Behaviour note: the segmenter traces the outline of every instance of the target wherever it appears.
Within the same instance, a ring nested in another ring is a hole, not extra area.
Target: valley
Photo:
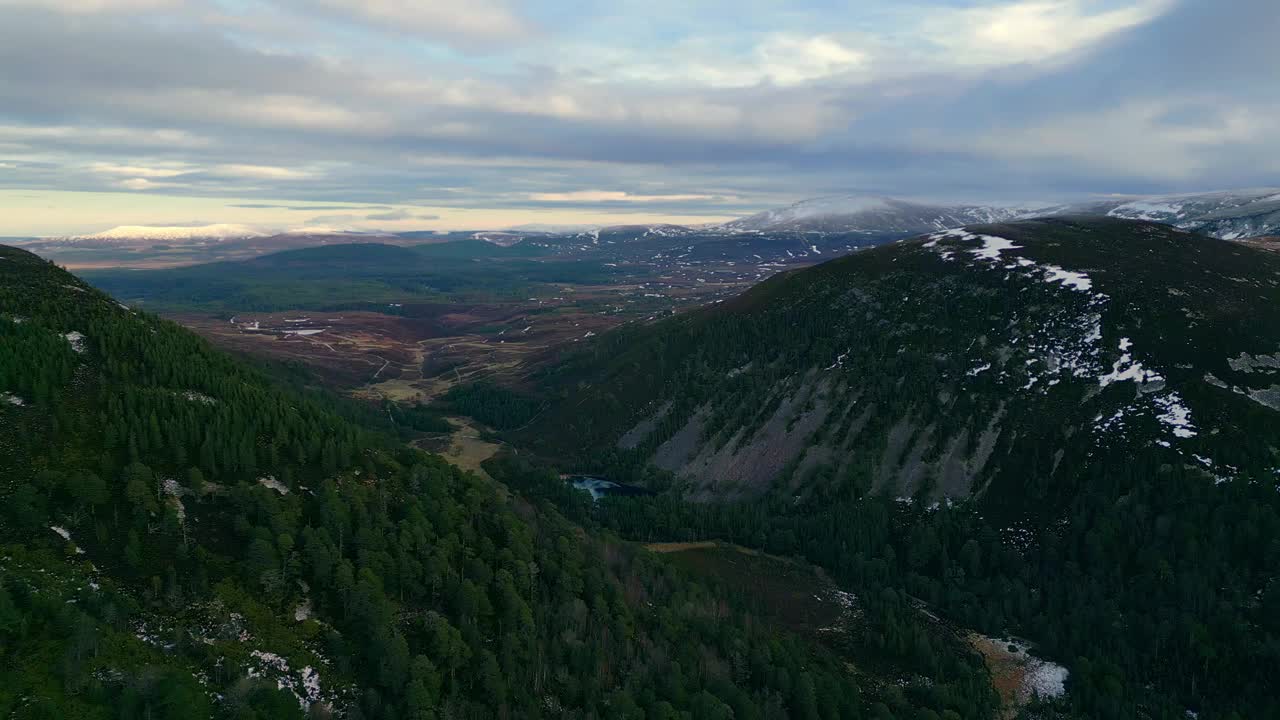
[[[1280,718],[1280,82],[1278,0],[789,0],[785,2],[0,0],[0,709],[0,720],[1247,720]]]
[[[1220,703],[1267,703],[1247,663],[1267,652],[1233,632],[1242,663],[1232,679],[1190,661],[1184,644],[1156,662],[1148,623],[1122,625],[1106,640],[1088,632],[1153,601],[1170,629],[1209,621],[1190,606],[1208,581],[1273,602],[1264,567],[1221,554],[1224,541],[1200,516],[1199,555],[1170,555],[1162,540],[1124,550],[1117,534],[1086,540],[1077,529],[1143,526],[1188,510],[1228,515],[1263,506],[1262,534],[1273,528],[1276,457],[1269,355],[1280,332],[1274,312],[1280,270],[1262,240],[1226,242],[1148,222],[1081,216],[972,226],[856,249],[798,252],[779,239],[754,239],[786,257],[742,267],[719,241],[705,240],[663,252],[633,245],[601,251],[539,240],[502,247],[470,239],[427,246],[337,245],[185,269],[85,273],[125,302],[115,308],[139,318],[157,312],[312,395],[341,394],[344,410],[490,485],[499,502],[559,514],[584,533],[629,545],[647,572],[680,572],[721,599],[717,617],[736,606],[770,628],[827,653],[848,681],[888,708],[969,706],[982,716],[1037,718],[1065,712],[1171,715]],[[1131,588],[1114,577],[1071,570],[1099,541],[1118,564],[1149,580],[1154,556],[1185,578],[1184,585]],[[215,509],[179,483],[172,494],[191,523]],[[306,490],[281,470],[255,480],[284,498]],[[215,408],[227,392],[197,383],[187,394]],[[1234,604],[1230,622],[1257,630],[1247,605]],[[1104,664],[1117,655],[1148,658],[1142,667]],[[306,675],[290,676],[281,679],[303,701]],[[608,492],[581,477],[608,478],[628,491]],[[624,590],[639,602],[647,590],[623,578]],[[1190,694],[1178,674],[1191,672],[1201,690]],[[58,524],[83,537],[84,518]],[[26,405],[40,394],[30,387],[13,395]],[[175,620],[163,612],[147,622],[168,628]],[[276,590],[285,605],[312,600]],[[321,451],[314,462],[341,464]]]
[[[442,450],[460,465],[481,464],[492,480],[398,441],[372,407],[283,381],[162,318],[131,310],[32,254],[0,246],[0,380],[17,401],[0,404],[0,489],[7,500],[0,514],[0,638],[24,662],[0,664],[0,705],[18,716],[94,717],[149,708],[183,720],[224,713],[239,717],[304,718],[374,709],[388,718],[439,706],[472,718],[495,706],[514,716],[539,716],[565,706],[684,708],[701,717],[780,710],[791,703],[835,716],[855,716],[872,701],[902,713],[921,705],[967,712],[995,701],[981,684],[962,696],[891,692],[853,676],[833,653],[753,617],[748,603],[626,542],[569,520],[553,507],[513,492],[526,472],[488,454],[480,429],[468,423],[461,442]],[[426,425],[432,419],[387,409],[387,415]],[[750,672],[756,680],[735,690],[733,672]]]

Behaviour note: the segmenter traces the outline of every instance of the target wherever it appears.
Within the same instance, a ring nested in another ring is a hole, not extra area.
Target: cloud
[[[307,4],[307,9],[325,11],[336,16],[397,33],[413,35],[439,40],[456,47],[475,49],[486,43],[518,40],[533,32],[532,26],[501,0],[469,0],[465,2],[452,2],[436,0],[314,0]]]
[[[233,177],[274,180],[293,180],[312,178],[315,174],[310,171],[291,168],[271,166],[246,164],[223,164],[215,167],[215,171],[220,174]]]
[[[176,183],[159,182],[143,177],[135,177],[122,180],[115,183],[116,186],[124,189],[136,191],[149,190],[172,187],[180,187],[183,185]]]
[[[190,166],[180,164],[169,166],[154,166],[124,165],[107,162],[94,162],[87,167],[91,172],[109,175],[124,175],[139,178],[169,178],[184,174],[193,170]]]
[[[828,35],[807,37],[784,34],[779,34],[770,37],[756,49],[763,76],[772,82],[781,85],[791,85],[844,73],[861,67],[867,64],[869,57],[867,53],[842,44],[838,39]]]
[[[736,52],[733,47],[737,40],[733,38],[693,38],[667,49],[644,48],[634,52],[611,53],[614,65],[609,72],[622,78],[669,85],[693,84],[715,88],[741,88],[764,84],[789,87],[865,69],[872,57],[869,51],[853,46],[850,39],[827,34],[808,34],[776,32],[763,35],[744,53]]]
[[[129,13],[151,11],[179,7],[184,4],[182,0],[0,0],[0,7],[34,7],[45,8],[68,14],[87,14],[116,12]]]
[[[968,8],[931,15],[923,25],[926,36],[946,51],[948,58],[964,64],[997,65],[1041,61],[1091,45],[1117,33],[1128,30],[1157,18],[1173,6],[1173,0],[1139,0],[1111,9],[1099,9],[1100,2],[1086,0],[1022,0],[1018,2]]]
[[[565,192],[542,192],[529,194],[529,199],[541,202],[566,203],[596,203],[611,202],[630,203],[681,202],[711,200],[716,196],[704,194],[635,194],[623,191],[593,190],[577,190]]]
[[[432,220],[439,219],[440,215],[424,213],[417,213],[401,209],[387,212],[366,215],[364,219],[375,221],[425,220]]]
[[[315,216],[306,221],[309,225],[331,225],[343,227],[367,227],[370,222],[430,221],[440,219],[439,214],[423,213],[415,212],[403,209],[397,209],[386,212],[365,214],[346,213]]]
[[[0,124],[0,143],[11,143],[25,146],[42,145],[90,147],[94,146],[113,147],[125,149],[140,148],[157,148],[166,149],[203,147],[211,144],[211,140],[188,131],[175,128],[159,128],[110,126],[34,125]]]
[[[307,211],[311,212],[324,211],[353,210],[392,210],[391,206],[362,206],[340,205],[291,205],[267,203],[234,203],[227,206],[232,208],[251,209],[281,209],[295,211]]]
[[[922,0],[832,5],[824,0],[705,0],[624,0],[440,3],[326,1],[323,14],[299,0],[252,4],[185,0],[130,15],[108,11],[130,0],[74,4],[99,10],[71,12],[69,4],[1,1],[0,66],[24,71],[0,74],[0,158],[11,165],[0,176],[0,188],[88,193],[128,188],[142,208],[162,197],[219,198],[221,208],[251,210],[292,223],[294,213],[386,214],[405,206],[448,208],[447,218],[476,207],[521,223],[507,212],[734,214],[810,196],[855,190],[929,197],[1157,191],[1268,183],[1280,141],[1268,122],[1280,104],[1274,69],[1280,62],[1280,16],[1271,0],[1233,0],[1231,12],[1192,0]]]
[[[1267,111],[1236,107],[1223,107],[1211,102],[1166,102],[1136,101],[1101,111],[1080,111],[1027,127],[994,132],[978,140],[978,147],[995,156],[1012,160],[1045,159],[1090,168],[1099,172],[1155,179],[1168,178],[1190,179],[1212,170],[1215,162],[1234,147],[1245,150],[1267,140],[1275,141],[1274,119],[1280,111],[1280,103]],[[1195,108],[1194,122],[1168,122]]]

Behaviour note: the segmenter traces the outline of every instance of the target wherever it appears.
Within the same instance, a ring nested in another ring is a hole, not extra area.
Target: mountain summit
[[[735,232],[773,232],[778,231],[827,232],[877,234],[927,232],[978,223],[1003,221],[1025,214],[1025,209],[987,205],[936,205],[876,196],[850,195],[825,197],[802,201],[780,209],[769,210],[724,224],[719,228]]]

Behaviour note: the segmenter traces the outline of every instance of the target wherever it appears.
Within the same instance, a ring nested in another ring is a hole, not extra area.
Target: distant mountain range
[[[277,237],[286,237],[396,238],[395,234],[380,232],[366,232],[324,227],[300,227],[281,231],[264,229],[242,224],[218,223],[206,225],[175,226],[124,225],[97,233],[37,239],[43,243],[60,243],[74,245],[130,245],[142,243],[209,244]]]
[[[359,232],[322,227],[301,227],[282,231],[268,230],[241,224],[221,223],[195,226],[160,226],[126,225],[96,233],[70,236],[14,239],[12,243],[68,268],[120,267],[143,268],[169,267],[250,258],[293,249],[355,244],[411,245],[442,241],[433,233],[407,233],[403,235],[373,232]],[[444,236],[443,239],[460,239],[471,234]]]
[[[21,241],[23,246],[72,267],[181,265],[220,260],[242,259],[294,248],[370,242],[401,246],[467,240],[508,247],[524,243],[540,253],[563,256],[592,256],[627,265],[726,263],[730,265],[807,264],[866,247],[896,241],[916,235],[978,224],[1006,222],[1040,217],[1099,216],[1154,221],[1224,239],[1241,240],[1280,236],[1280,188],[1175,195],[1113,198],[1055,204],[943,204],[868,195],[835,196],[809,199],[721,224],[695,227],[661,223],[593,227],[531,226],[501,230],[461,231],[362,232],[323,227],[271,230],[240,224],[217,224],[197,226],[123,226],[92,234]]]
[[[1280,235],[1280,188],[1147,197],[1108,202],[1067,205],[1053,210],[1073,214],[1103,214],[1113,217],[1155,221],[1229,240],[1257,237]]]
[[[670,224],[625,225],[590,228],[523,227],[499,232],[474,233],[475,238],[508,245],[524,240],[583,249],[595,245],[667,238],[705,239],[732,236],[775,236],[785,240],[804,235],[813,239],[840,236],[840,243],[876,244],[917,234],[983,223],[993,223],[1041,217],[1092,215],[1155,221],[1229,240],[1280,235],[1280,189],[1271,188],[1176,195],[1127,197],[1065,203],[983,204],[944,204],[869,195],[830,196],[804,200],[785,207],[771,209],[718,225],[695,227]]]
[[[1226,239],[1234,239],[1280,234],[1280,189],[1263,189],[1163,196],[1131,197],[1050,205],[955,205],[929,204],[883,197],[852,195],[805,200],[783,208],[770,210],[721,225],[718,229],[729,232],[788,232],[880,234],[894,232],[909,234],[956,228],[969,224],[999,222],[1037,217],[1073,215],[1098,215],[1160,222]]]

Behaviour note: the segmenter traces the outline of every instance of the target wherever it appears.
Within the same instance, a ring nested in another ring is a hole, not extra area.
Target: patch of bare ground
[[[178,314],[171,318],[197,332],[219,347],[241,353],[260,356],[279,361],[300,363],[314,370],[323,381],[339,388],[351,388],[366,384],[374,378],[393,379],[407,372],[416,372],[419,365],[415,336],[430,329],[405,318],[368,312],[324,313],[285,313],[234,314],[230,319],[210,315]]]
[[[1012,720],[1018,716],[1022,709],[1037,697],[1046,698],[1058,697],[1065,691],[1066,669],[1053,663],[1038,658],[1030,653],[1030,646],[1025,642],[1014,638],[1004,639],[992,638],[973,632],[964,632],[964,638],[974,650],[981,654],[991,676],[993,686],[1001,698],[1001,720]]]
[[[495,454],[501,448],[498,444],[484,439],[475,425],[470,421],[458,418],[450,418],[450,422],[455,423],[457,428],[452,435],[452,443],[444,455],[453,463],[464,469],[473,471],[487,477],[481,465]]]

